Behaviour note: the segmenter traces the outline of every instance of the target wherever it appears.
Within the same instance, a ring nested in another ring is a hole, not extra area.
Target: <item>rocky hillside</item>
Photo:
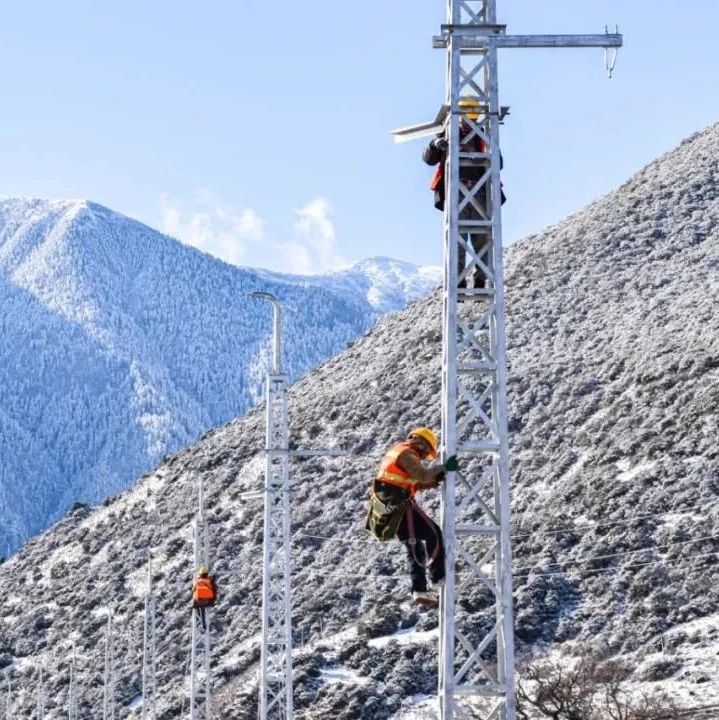
[[[594,650],[631,661],[636,682],[661,682],[696,703],[712,700],[719,624],[719,595],[714,570],[719,550],[719,464],[716,409],[719,398],[719,125],[698,134],[636,175],[616,192],[508,252],[507,267],[517,643],[522,656],[550,650],[561,655]],[[106,610],[111,609],[121,630],[118,695],[125,717],[139,718],[142,598],[147,550],[153,551],[159,595],[161,718],[176,718],[186,705],[185,669],[189,650],[188,589],[192,574],[192,522],[197,480],[204,478],[221,599],[214,616],[216,709],[222,720],[250,720],[256,713],[262,522],[261,504],[248,493],[262,486],[263,417],[255,410],[168,459],[130,491],[94,511],[79,508],[8,561],[0,571],[7,592],[0,600],[0,665],[18,690],[18,716],[30,717],[40,667],[44,668],[48,689],[48,717],[59,718],[66,698],[71,644],[79,654],[83,714],[101,708],[102,635]],[[348,458],[296,462],[293,467],[294,626],[297,718],[342,720],[427,718],[436,686],[436,618],[430,613],[419,617],[402,602],[406,588],[399,546],[372,543],[361,530],[367,486],[383,449],[415,423],[437,424],[440,410],[440,302],[435,295],[379,322],[367,335],[293,385],[291,407],[294,439],[301,446],[339,445],[354,454]],[[457,610],[481,624],[491,610],[480,599]]]
[[[201,433],[244,413],[261,395],[271,328],[269,305],[247,298],[251,290],[275,292],[285,307],[287,341],[284,364],[293,380],[342,348],[385,313],[403,308],[409,300],[419,298],[439,282],[438,271],[383,258],[371,259],[340,272],[314,277],[300,277],[231,266],[104,207],[83,201],[0,200],[0,445],[3,459],[0,471],[0,555],[5,554],[61,516],[74,501],[97,503],[109,494],[123,490],[166,455],[197,440]]]

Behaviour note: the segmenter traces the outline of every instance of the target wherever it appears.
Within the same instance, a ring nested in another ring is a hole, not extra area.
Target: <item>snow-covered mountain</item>
[[[513,498],[516,634],[519,659],[546,651],[559,658],[590,652],[627,660],[636,689],[661,685],[691,706],[719,701],[715,678],[719,630],[719,585],[715,579],[719,542],[719,424],[719,124],[689,140],[580,213],[507,251],[508,351]],[[187,707],[186,665],[190,644],[188,589],[193,572],[192,529],[197,479],[203,477],[220,602],[213,613],[215,712],[223,720],[255,720],[260,621],[262,513],[256,490],[262,487],[264,419],[259,408],[164,461],[128,492],[93,511],[78,508],[0,567],[0,661],[16,692],[16,717],[32,716],[40,668],[45,672],[48,717],[61,717],[67,699],[69,663],[74,642],[78,655],[82,717],[101,707],[104,613],[112,608],[119,629],[117,691],[123,717],[138,719],[144,578],[147,549],[152,550],[158,599],[160,718],[178,718]],[[371,541],[361,529],[369,481],[385,448],[418,422],[437,425],[440,415],[441,301],[437,293],[379,321],[370,332],[296,383],[289,396],[293,438],[303,447],[343,446],[352,456],[292,463],[292,522],[295,703],[297,720],[401,720],[435,718],[431,695],[436,692],[436,614],[416,614],[401,602],[407,590],[402,547]],[[493,621],[494,608],[480,587],[455,611],[478,625]],[[421,499],[436,514],[437,497]]]
[[[202,432],[243,413],[260,397],[271,327],[269,305],[246,297],[256,289],[275,293],[285,306],[285,368],[293,380],[346,345],[384,313],[398,309],[438,284],[439,272],[383,258],[371,259],[329,276],[300,277],[230,266],[135,221],[88,201],[0,200],[0,474],[0,555],[8,552],[64,512],[73,501],[95,502],[121,489],[167,454],[197,439]]]

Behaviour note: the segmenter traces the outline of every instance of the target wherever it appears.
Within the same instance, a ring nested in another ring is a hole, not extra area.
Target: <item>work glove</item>
[[[434,146],[438,151],[442,152],[446,152],[449,146],[447,140],[443,138],[438,138],[432,141]]]
[[[459,466],[457,456],[452,454],[444,463],[444,470],[449,472],[453,472],[457,471]]]

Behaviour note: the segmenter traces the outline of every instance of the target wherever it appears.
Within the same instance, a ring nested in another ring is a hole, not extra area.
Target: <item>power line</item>
[[[621,568],[614,567],[608,568],[586,569],[579,571],[571,569],[560,571],[546,571],[523,573],[513,573],[513,577],[527,578],[531,575],[535,577],[550,576],[565,576],[571,573],[582,575],[588,575],[601,574],[609,572],[615,573],[619,570],[634,569],[651,565],[671,563],[680,560],[689,561],[700,558],[714,556],[719,554],[719,550],[709,552],[693,554],[674,558],[663,558],[639,563],[631,562]],[[358,572],[354,574],[343,573],[338,571],[325,576],[324,579],[344,578],[357,580],[359,576],[398,581],[406,579],[406,575]],[[461,577],[468,573],[456,572],[457,577]],[[297,575],[308,574],[308,569]]]
[[[577,558],[578,559],[569,558],[561,562],[557,561],[550,564],[562,565],[566,563],[580,564],[584,564],[600,560],[623,557],[647,551],[662,551],[672,547],[681,546],[702,541],[709,540],[719,539],[719,535],[714,534],[683,541],[675,541],[658,545],[649,545],[619,552],[593,556],[585,559]],[[312,535],[301,533],[295,535],[311,538],[329,540],[333,540],[333,538]],[[515,571],[532,570],[533,566],[526,565],[514,568],[516,576],[520,574]],[[364,540],[348,541],[356,543],[365,542]],[[719,547],[717,550],[710,553],[719,552]],[[368,542],[374,542],[370,538]]]
[[[618,525],[627,525],[633,521],[656,517],[663,517],[667,515],[682,514],[687,514],[697,509],[703,509],[715,506],[719,506],[719,502],[698,504],[681,510],[676,509],[658,513],[649,513],[629,516],[620,520],[583,525],[576,525],[550,530],[543,530],[512,534],[513,539],[530,536],[535,537],[542,537],[572,532],[579,532],[598,527],[608,527]],[[350,543],[373,543],[377,542],[371,538],[353,539],[349,537],[336,537],[297,532],[294,537],[300,536],[315,539],[332,541],[336,540],[343,540]]]
[[[674,541],[661,545],[645,546],[640,548],[608,554],[594,556],[586,559],[574,559],[570,558],[563,562],[579,564],[584,564],[596,561],[635,554],[649,550],[661,551],[669,547],[681,546],[710,539],[718,539],[719,535],[713,534],[714,535],[704,536],[684,541]],[[531,566],[522,566],[514,569],[517,570],[531,569]],[[559,562],[550,564],[561,564]],[[719,552],[719,548],[715,551]]]

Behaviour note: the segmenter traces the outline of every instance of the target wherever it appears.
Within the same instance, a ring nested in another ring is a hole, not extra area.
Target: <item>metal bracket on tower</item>
[[[287,406],[287,377],[282,370],[282,309],[276,297],[270,293],[254,292],[251,297],[272,303],[274,323],[272,364],[266,378],[266,460],[264,522],[262,632],[259,699],[259,720],[293,720],[291,592],[290,520],[290,495],[289,462],[291,458],[318,456],[342,456],[348,454],[338,450],[289,450],[289,424]]]
[[[192,611],[192,632],[190,698],[190,720],[211,720],[212,716],[210,620],[210,608],[204,608],[206,622],[204,628],[198,611]],[[204,488],[201,476],[199,482],[199,493],[198,514],[195,522],[194,533],[194,563],[193,576],[202,565],[211,569],[210,562],[208,527],[204,517]]]
[[[156,668],[156,606],[153,588],[152,567],[152,559],[150,555],[148,562],[147,587],[145,601],[143,647],[142,696],[142,720],[156,720],[157,709],[156,705],[157,693]]]

